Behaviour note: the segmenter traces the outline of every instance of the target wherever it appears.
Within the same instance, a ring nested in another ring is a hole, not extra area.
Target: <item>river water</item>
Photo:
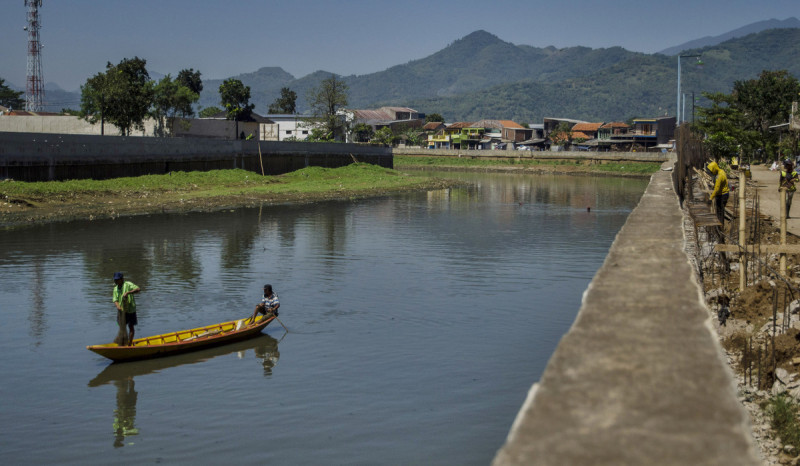
[[[0,233],[0,454],[5,464],[128,464],[132,463],[271,464],[488,464],[501,446],[531,384],[537,381],[559,340],[573,322],[586,287],[604,259],[611,242],[644,191],[648,180],[610,178],[450,173],[473,183],[470,187],[361,200],[229,210],[224,212],[149,216],[45,225]],[[113,340],[116,333],[112,275],[117,270],[144,290],[137,297],[140,337],[250,316],[264,283],[272,284],[282,303],[280,318],[289,330],[274,322],[257,338],[224,347],[157,360],[112,365],[84,347]]]

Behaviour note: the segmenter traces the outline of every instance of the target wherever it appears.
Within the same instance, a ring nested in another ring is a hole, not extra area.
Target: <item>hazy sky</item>
[[[66,90],[77,90],[91,75],[104,70],[105,64],[136,56],[147,60],[147,70],[164,74],[190,68],[201,71],[203,79],[223,78],[269,66],[279,66],[298,78],[320,69],[343,75],[372,73],[430,55],[471,32],[483,29],[509,42],[540,47],[588,46],[594,48],[620,46],[632,51],[652,53],[701,37],[718,35],[757,21],[800,17],[800,0],[673,0],[665,3],[648,0],[574,0],[565,2],[530,0],[385,0],[239,0],[44,0],[40,9],[43,77],[46,83],[54,82]],[[0,0],[0,78],[24,88],[26,77],[26,11],[23,0]]]

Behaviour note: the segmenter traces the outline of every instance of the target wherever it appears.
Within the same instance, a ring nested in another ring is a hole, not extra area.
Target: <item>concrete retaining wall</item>
[[[504,158],[546,160],[591,160],[597,162],[615,162],[624,161],[664,163],[668,158],[669,154],[660,152],[605,152],[583,151],[530,151],[508,150],[457,150],[413,148],[396,148],[392,150],[395,155],[418,156],[445,156],[479,158]]]
[[[640,202],[618,234],[605,261],[586,290],[576,321],[559,343],[538,384],[533,385],[506,441],[493,462],[494,466],[519,465],[756,465],[760,463],[746,412],[737,399],[735,381],[720,346],[702,296],[702,292],[684,248],[683,213],[674,192],[669,172],[660,171],[654,175]]]
[[[83,135],[101,135],[101,130],[107,135],[120,135],[118,128],[107,122],[102,129],[100,122],[94,125],[79,117],[67,115],[49,115],[45,116],[37,115],[35,116],[0,116],[0,133],[6,132],[60,134]],[[144,131],[132,131],[131,136],[152,136],[154,132],[155,122],[149,119],[144,122]]]
[[[272,175],[285,173],[309,166],[337,167],[349,164],[355,160],[393,168],[391,149],[350,144],[228,140],[200,138],[154,138],[25,133],[0,133],[0,178],[10,178],[23,181],[41,181],[90,178],[97,179],[167,173],[171,171],[188,171],[239,168],[260,173],[262,165],[265,173]]]

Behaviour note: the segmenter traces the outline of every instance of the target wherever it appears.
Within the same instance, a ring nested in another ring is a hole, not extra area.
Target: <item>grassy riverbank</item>
[[[497,159],[462,157],[396,156],[394,158],[394,166],[398,169],[437,169],[446,170],[450,169],[465,170],[496,171],[519,171],[535,173],[552,173],[575,174],[648,177],[660,169],[661,163],[639,162],[609,162],[599,163],[594,160],[571,161],[563,160],[544,160],[517,158]]]
[[[358,163],[335,169],[311,167],[280,176],[264,176],[244,170],[221,170],[206,172],[176,172],[166,175],[153,175],[105,180],[74,180],[59,182],[22,182],[7,180],[0,183],[0,227],[9,228],[33,223],[79,219],[113,218],[117,216],[167,212],[209,211],[226,208],[294,202],[311,202],[323,200],[368,197],[403,191],[434,189],[446,187],[455,182],[422,176],[411,175],[369,164]]]
[[[648,177],[660,168],[659,163],[615,162],[606,163],[550,161],[524,159],[491,160],[466,157],[423,157],[395,156],[396,171],[369,164],[357,163],[334,169],[310,167],[280,176],[264,176],[244,170],[221,170],[206,172],[176,172],[166,175],[153,175],[105,180],[75,180],[55,182],[23,182],[8,180],[0,182],[0,228],[10,228],[37,223],[83,219],[113,218],[126,215],[216,210],[267,204],[312,202],[325,200],[369,197],[404,191],[438,189],[454,185],[455,181],[437,179],[413,174],[414,169],[499,171],[536,174],[551,173],[562,174]],[[412,173],[402,173],[402,169],[409,169]]]

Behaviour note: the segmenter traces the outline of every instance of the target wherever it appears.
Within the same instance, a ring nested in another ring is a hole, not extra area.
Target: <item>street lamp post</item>
[[[698,58],[701,56],[698,54],[694,54],[692,55],[679,55],[678,58],[677,91],[676,114],[676,125],[680,125],[682,120],[681,105],[681,58]]]

